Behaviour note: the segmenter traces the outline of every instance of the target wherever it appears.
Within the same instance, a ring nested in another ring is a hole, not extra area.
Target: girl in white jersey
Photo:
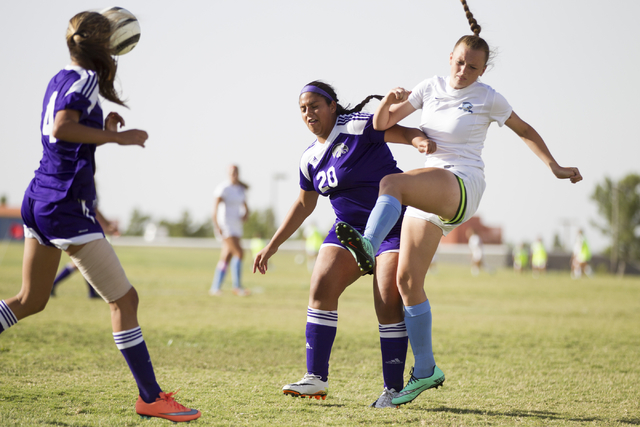
[[[42,161],[25,194],[21,211],[25,226],[25,238],[21,290],[16,296],[0,301],[0,334],[26,317],[43,310],[48,302],[62,251],[66,252],[91,285],[110,307],[114,341],[130,368],[138,387],[139,396],[134,409],[143,417],[161,417],[178,423],[200,418],[200,411],[184,407],[173,399],[173,393],[164,393],[157,382],[146,345],[137,318],[138,294],[129,282],[113,248],[106,240],[95,211],[95,147],[112,141],[120,145],[144,145],[148,137],[147,132],[135,129],[124,131],[117,129],[125,124],[121,116],[112,112],[104,119],[98,95],[114,103],[125,105],[113,87],[117,68],[110,41],[113,30],[110,20],[97,12],[80,12],[69,21],[66,39],[72,63],[52,77],[45,94],[41,125]]]
[[[409,381],[392,403],[398,405],[410,402],[426,389],[439,387],[444,381],[444,374],[435,364],[431,340],[431,308],[424,289],[425,276],[442,236],[473,216],[478,207],[485,185],[481,153],[489,124],[494,121],[513,130],[548,167],[556,177],[576,183],[582,179],[577,168],[559,166],[538,133],[529,125],[520,119],[502,96],[489,86],[477,81],[486,69],[490,54],[489,46],[479,35],[481,29],[469,10],[465,0],[461,0],[474,35],[461,37],[449,57],[450,73],[448,77],[433,77],[419,84],[412,92],[399,87],[391,90],[379,105],[374,118],[374,128],[381,130],[387,129],[418,109],[423,109],[420,128],[438,149],[427,157],[424,168],[385,177],[381,180],[378,200],[369,217],[363,237],[347,223],[337,224],[336,232],[341,241],[355,244],[354,254],[361,268],[374,263],[372,254],[400,213],[401,205],[408,205],[402,228],[400,254],[398,265],[398,284],[405,308],[405,321],[415,360],[415,365]]]
[[[231,268],[234,294],[240,296],[248,296],[251,292],[241,286],[241,264],[244,252],[241,243],[243,232],[243,223],[248,219],[249,211],[246,201],[246,191],[249,187],[239,179],[239,171],[237,165],[230,165],[229,170],[229,179],[217,186],[214,193],[215,200],[213,214],[213,223],[216,233],[223,239],[223,243],[220,257],[209,293],[214,296],[222,295],[221,287],[229,264]]]

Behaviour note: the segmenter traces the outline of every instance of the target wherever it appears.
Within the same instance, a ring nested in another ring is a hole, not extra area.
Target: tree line
[[[168,237],[192,237],[201,238],[214,237],[213,224],[211,218],[200,223],[194,220],[186,209],[183,213],[178,221],[173,221],[165,219],[154,220],[151,215],[143,212],[136,208],[133,211],[127,228],[123,235],[132,236],[143,236],[147,228],[150,224],[166,228]],[[252,210],[244,227],[244,238],[249,238],[258,237],[268,239],[276,232],[275,217],[272,208],[263,210]]]
[[[622,274],[627,263],[640,265],[640,174],[630,174],[617,181],[607,177],[602,183],[598,184],[590,198],[598,205],[599,221],[592,221],[592,225],[610,239],[611,245],[604,251],[610,258],[612,271]],[[166,228],[170,237],[214,237],[212,221],[208,219],[201,223],[195,222],[188,211],[184,211],[180,219],[176,222],[164,219],[155,222],[150,215],[134,209],[125,235],[136,236],[143,236],[147,225],[152,223]],[[277,229],[273,209],[253,210],[244,226],[244,238],[259,237],[265,239],[271,238]],[[554,244],[560,245],[557,240]]]

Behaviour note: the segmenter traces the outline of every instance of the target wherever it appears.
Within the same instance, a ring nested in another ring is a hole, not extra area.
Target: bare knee
[[[397,286],[403,300],[405,303],[409,297],[416,291],[416,287],[413,279],[411,275],[408,271],[399,271],[397,277]]]
[[[404,318],[403,305],[400,299],[392,304],[387,302],[376,302],[375,307],[377,318],[379,324],[389,324],[398,323],[402,322]]]
[[[137,313],[138,306],[139,302],[139,298],[136,290],[132,287],[124,296],[113,302],[109,304],[111,309],[112,313],[116,312],[120,312],[123,314],[133,314]]]
[[[309,297],[309,307],[314,309],[330,311],[337,310],[339,298],[344,288],[335,286],[324,280],[314,280],[312,279]]]
[[[387,286],[377,290],[374,290],[374,303],[377,319],[380,324],[387,324],[398,323],[402,321],[404,317],[402,298],[395,281],[395,280]]]
[[[21,319],[38,313],[44,310],[49,300],[50,295],[40,295],[32,293],[26,293],[22,291],[15,297],[19,307],[12,307],[12,310],[18,319]]]
[[[396,179],[395,179],[393,174],[392,174],[384,176],[380,182],[379,189],[380,194],[389,194],[393,192],[396,186]]]

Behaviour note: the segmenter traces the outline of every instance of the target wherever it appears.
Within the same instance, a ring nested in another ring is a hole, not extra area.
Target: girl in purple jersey
[[[110,307],[114,339],[130,368],[140,392],[135,406],[137,414],[164,418],[177,422],[188,421],[200,417],[200,411],[184,407],[173,399],[173,393],[164,393],[158,385],[137,318],[138,295],[129,282],[112,247],[106,240],[102,229],[96,218],[94,205],[96,197],[94,178],[95,166],[94,153],[97,145],[112,142],[122,145],[144,145],[149,135],[143,130],[117,131],[125,123],[121,116],[113,112],[103,119],[98,95],[120,105],[124,105],[112,86],[117,72],[110,41],[113,30],[110,20],[97,12],[80,12],[69,21],[66,38],[72,63],[51,79],[44,98],[41,127],[43,155],[40,165],[25,194],[22,209],[25,231],[22,288],[15,297],[0,301],[0,334],[24,318],[42,311],[48,302],[62,250],[66,252],[84,276]]]
[[[432,320],[430,303],[424,290],[425,276],[442,237],[473,216],[477,209],[485,187],[484,170],[481,153],[488,126],[494,121],[513,130],[548,167],[558,179],[569,179],[573,184],[583,179],[576,167],[561,167],[555,160],[539,134],[515,114],[505,99],[489,86],[477,81],[486,69],[490,54],[489,46],[479,35],[481,29],[469,10],[465,0],[461,0],[474,35],[464,36],[456,44],[450,56],[450,76],[446,78],[437,76],[420,83],[412,92],[399,88],[393,89],[381,102],[374,116],[374,128],[382,130],[389,128],[418,109],[422,109],[421,128],[437,146],[437,150],[426,159],[424,168],[385,178],[380,185],[380,195],[366,225],[364,236],[360,235],[360,230],[344,222],[337,225],[337,234],[341,239],[355,246],[354,251],[361,267],[374,263],[376,248],[401,214],[401,204],[407,205],[403,226],[398,269],[398,284],[405,307],[405,321],[415,361],[415,365],[406,386],[391,402],[396,405],[408,403],[425,390],[439,387],[445,380],[444,374],[435,363],[431,340]]]
[[[383,132],[372,128],[372,114],[359,112],[373,96],[367,98],[355,108],[348,110],[340,105],[334,89],[326,83],[314,81],[303,88],[299,97],[299,103],[302,119],[317,139],[303,154],[300,164],[300,193],[283,222],[269,243],[255,258],[253,270],[266,274],[268,261],[314,210],[319,194],[329,198],[338,220],[349,220],[362,228],[376,200],[380,180],[386,175],[400,172],[386,142],[410,144],[424,151],[428,142],[420,130],[394,126]],[[283,393],[295,396],[327,398],[329,359],[337,328],[338,312],[338,299],[345,289],[362,275],[353,261],[351,254],[337,238],[332,227],[322,246],[312,272],[306,330],[307,372],[301,381],[283,386]],[[377,254],[377,264],[373,274],[375,308],[378,317],[383,365],[384,391],[371,407],[388,407],[392,398],[402,387],[408,340],[403,318],[402,304],[395,281],[397,264],[401,218],[382,244]]]

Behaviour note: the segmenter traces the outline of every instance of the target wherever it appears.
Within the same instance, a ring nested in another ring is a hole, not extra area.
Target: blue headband
[[[316,86],[311,85],[307,85],[301,90],[300,95],[307,92],[313,92],[321,95],[325,97],[331,101],[335,101],[332,96],[327,93],[327,92]]]

